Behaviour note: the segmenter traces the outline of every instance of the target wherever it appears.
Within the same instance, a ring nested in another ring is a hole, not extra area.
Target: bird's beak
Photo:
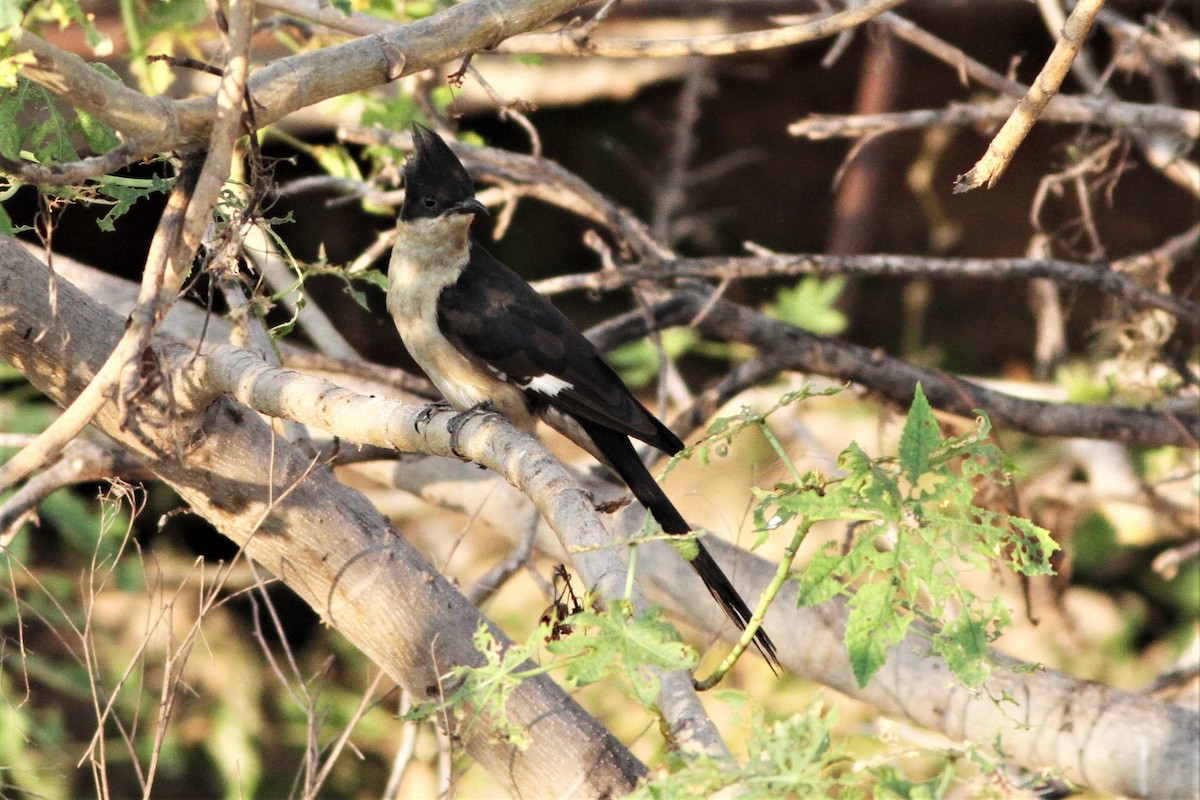
[[[478,200],[474,197],[471,197],[458,203],[451,209],[453,213],[464,214],[481,214],[485,216],[490,216],[486,207]]]

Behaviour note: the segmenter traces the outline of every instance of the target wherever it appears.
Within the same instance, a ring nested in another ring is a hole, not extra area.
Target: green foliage
[[[935,800],[946,796],[955,778],[956,758],[947,758],[929,779],[915,781],[904,776],[893,766],[897,753],[889,752],[886,759],[865,760],[836,738],[833,732],[838,722],[837,707],[827,708],[819,697],[801,712],[779,719],[769,719],[761,707],[749,704],[741,692],[722,692],[719,698],[739,710],[750,730],[745,757],[736,763],[708,758],[690,758],[678,753],[667,757],[669,772],[641,785],[630,797],[639,800],[689,800],[724,793],[748,800],[776,800],[780,798],[837,798],[841,800],[876,798],[883,800]]]
[[[639,388],[646,386],[658,375],[660,365],[658,348],[648,339],[640,339],[615,349],[608,354],[608,360],[630,387]],[[660,336],[663,349],[671,360],[677,359],[692,349],[700,339],[694,330],[687,328],[674,328],[662,332]]]
[[[40,85],[21,78],[12,90],[0,93],[0,155],[15,161],[25,160],[40,164],[66,163],[80,160],[79,147],[85,147],[88,154],[100,154],[118,145],[119,141],[113,130],[93,116],[82,110],[62,110],[54,95]],[[114,231],[114,222],[143,197],[169,190],[174,180],[170,178],[156,177],[142,179],[117,176],[103,176],[83,186],[46,188],[55,195],[80,201],[112,206],[97,222],[102,231]],[[20,185],[14,181],[6,179],[0,186],[0,201],[9,198]],[[0,234],[15,233],[10,217],[0,209]]]
[[[71,142],[73,133],[71,122],[61,112],[53,95],[43,87],[20,77],[15,88],[0,95],[0,155],[17,161],[24,152],[40,164],[61,161],[71,161],[79,159]]]
[[[23,15],[21,5],[17,0],[0,0],[0,28],[7,28],[20,24]],[[5,44],[7,40],[4,42],[0,42],[0,45]]]
[[[115,221],[131,209],[136,202],[150,195],[168,191],[174,183],[174,179],[157,176],[145,179],[125,178],[117,176],[104,176],[97,180],[97,192],[111,202],[111,209],[96,222],[103,231],[110,232],[115,231]]]
[[[546,649],[566,660],[566,679],[572,686],[585,686],[613,675],[621,676],[632,689],[635,698],[643,707],[653,708],[659,689],[658,677],[650,670],[656,668],[666,671],[695,668],[699,658],[694,650],[681,642],[676,628],[661,620],[662,609],[654,607],[641,616],[635,616],[632,607],[626,601],[609,602],[606,613],[588,610],[572,615],[570,621],[574,632],[568,636],[549,643]]]
[[[548,635],[549,627],[542,627],[528,642],[504,647],[485,623],[481,622],[473,638],[474,647],[484,656],[484,664],[476,667],[456,666],[442,688],[444,692],[441,702],[421,704],[413,708],[405,717],[411,721],[423,721],[448,710],[458,722],[467,724],[464,736],[484,717],[490,734],[519,748],[528,747],[529,739],[525,726],[509,719],[507,711],[509,698],[522,681],[541,672],[530,660],[536,654],[538,637]]]
[[[847,324],[846,316],[834,306],[845,287],[846,279],[840,275],[827,278],[806,275],[793,286],[779,289],[774,304],[766,309],[771,316],[817,334],[834,335],[844,331]]]
[[[607,611],[599,614],[586,603],[584,609],[569,616],[570,633],[551,640],[552,626],[545,622],[524,642],[504,646],[485,623],[481,623],[472,641],[485,660],[479,667],[457,666],[443,686],[444,693],[440,701],[417,705],[406,718],[420,722],[446,712],[469,730],[485,718],[488,732],[517,747],[527,746],[528,736],[524,726],[508,718],[507,704],[513,692],[522,681],[553,669],[564,671],[567,683],[578,688],[615,676],[626,680],[639,704],[652,710],[660,687],[652,668],[667,670],[691,669],[699,662],[695,651],[680,642],[678,631],[661,619],[661,609],[653,608],[640,617],[633,614],[630,604],[622,601],[609,602]],[[534,663],[545,641],[545,649],[558,658],[541,667]]]
[[[960,570],[987,570],[998,557],[1024,575],[1051,574],[1050,555],[1059,548],[1047,531],[1019,517],[974,504],[976,483],[1008,484],[1012,468],[991,440],[989,420],[982,415],[974,431],[945,440],[919,386],[899,443],[899,458],[872,459],[854,442],[843,451],[837,463],[843,475],[833,480],[812,472],[797,483],[777,485],[772,491],[760,491],[756,519],[762,530],[772,530],[789,521],[852,520],[854,535],[844,553],[838,543],[826,543],[799,579],[799,603],[813,605],[839,595],[848,595],[850,612],[845,641],[858,683],[864,686],[886,660],[887,648],[899,642],[917,619],[940,621],[921,630],[961,681],[973,686],[987,677],[986,647],[1009,622],[1008,612],[998,600],[987,601],[971,593],[957,578]]]
[[[402,131],[410,128],[413,122],[418,120],[421,112],[413,98],[405,94],[397,94],[387,97],[372,95],[364,98],[359,124],[366,126],[377,126],[390,130]]]
[[[159,61],[147,63],[146,56],[159,53],[176,53],[198,43],[199,38],[206,35],[204,23],[208,16],[205,0],[171,0],[165,3],[152,0],[118,0],[121,17],[130,51],[130,69],[138,80],[142,91],[149,95],[158,95],[167,91],[174,79],[173,69],[166,63]]]

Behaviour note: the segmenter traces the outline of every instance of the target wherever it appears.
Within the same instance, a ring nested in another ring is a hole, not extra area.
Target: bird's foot
[[[492,406],[491,402],[485,401],[474,406],[453,416],[447,424],[447,429],[450,435],[450,449],[458,457],[465,460],[470,460],[459,450],[459,437],[461,429],[468,420],[478,414],[491,412]]]
[[[443,411],[447,411],[452,410],[452,406],[445,400],[439,400],[431,403],[424,407],[418,415],[414,424],[414,431],[419,433],[422,426],[428,424],[434,415]]]

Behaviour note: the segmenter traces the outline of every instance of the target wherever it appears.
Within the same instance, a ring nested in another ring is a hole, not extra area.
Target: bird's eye
[[[424,206],[431,209],[437,207],[437,201],[435,197],[427,195],[423,198],[423,202]]]

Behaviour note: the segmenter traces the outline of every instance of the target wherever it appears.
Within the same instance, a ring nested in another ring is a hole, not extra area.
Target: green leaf
[[[793,287],[778,290],[775,304],[767,308],[767,314],[801,328],[823,335],[833,335],[843,332],[847,325],[846,316],[834,306],[847,281],[841,275],[824,279],[814,276],[807,276],[798,281]]]
[[[633,388],[640,388],[650,383],[658,374],[660,365],[657,349],[652,342],[646,339],[640,339],[615,349],[608,354],[608,361],[621,375],[627,384]],[[700,339],[697,332],[689,328],[675,328],[661,332],[661,340],[664,351],[669,359],[677,359],[692,349]]]
[[[850,613],[846,623],[845,642],[853,671],[859,687],[864,687],[885,662],[887,646],[898,642],[907,626],[900,623],[891,604],[891,585],[884,580],[863,586],[850,601]]]
[[[932,452],[941,445],[941,437],[936,419],[919,383],[918,382],[913,402],[900,439],[899,448],[900,463],[903,475],[914,488],[919,486],[922,476],[929,470]]]
[[[311,152],[323,170],[330,176],[358,182],[362,181],[363,177],[357,163],[346,148],[341,145],[324,145],[313,147]]]
[[[22,4],[14,0],[0,0],[0,29],[18,25],[22,22]]]
[[[846,588],[838,578],[845,561],[835,542],[828,542],[807,566],[799,582],[797,602],[799,606],[812,606],[826,601],[844,592]]]
[[[11,160],[18,160],[22,149],[17,118],[23,107],[21,93],[16,90],[5,90],[0,93],[0,154]],[[18,81],[23,82],[24,78]]]
[[[152,194],[167,191],[173,185],[174,179],[156,176],[148,179],[135,179],[112,176],[105,176],[99,179],[98,193],[114,201],[108,213],[96,222],[103,231],[111,232],[115,230],[115,220],[129,211],[137,201]]]
[[[75,128],[80,132],[94,154],[102,154],[114,148],[120,144],[120,140],[112,129],[96,118],[82,110],[76,110],[76,117]]]
[[[949,668],[964,685],[977,686],[986,680],[990,673],[987,662],[987,647],[990,641],[983,624],[969,615],[963,614],[942,628],[935,640],[934,650],[945,659]]]
[[[17,228],[13,223],[10,216],[0,204],[0,236],[11,236],[18,232]]]
[[[680,641],[678,632],[669,624],[661,620],[662,609],[653,607],[640,617],[633,617],[626,602],[610,603],[606,613],[585,611],[571,616],[571,623],[575,631],[572,635],[550,643],[547,647],[552,653],[569,658],[566,678],[573,686],[585,686],[612,674],[620,674],[628,681],[638,702],[649,709],[654,706],[658,692],[658,678],[646,667],[655,666],[667,671],[694,668],[698,661],[697,653]],[[587,628],[587,636],[581,634],[581,628]]]

